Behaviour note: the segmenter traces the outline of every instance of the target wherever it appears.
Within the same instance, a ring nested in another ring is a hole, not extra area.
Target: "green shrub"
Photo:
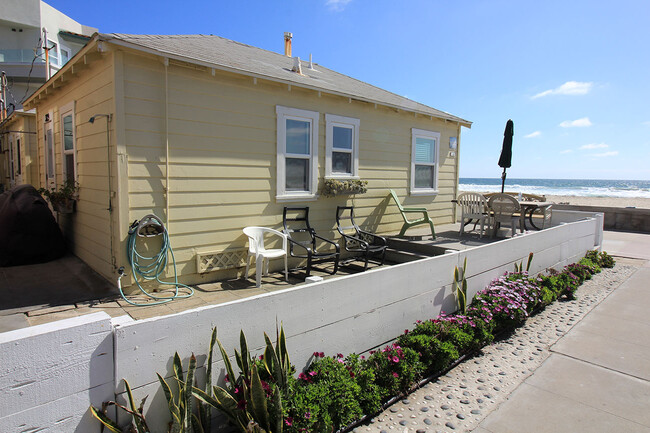
[[[601,267],[606,268],[613,268],[615,264],[615,260],[606,252],[604,251],[599,254],[599,258],[598,263]]]
[[[612,268],[615,264],[614,259],[606,252],[599,252],[596,250],[591,250],[586,253],[585,257],[595,264],[603,268]]]
[[[584,257],[577,263],[579,264],[588,267],[590,270],[592,275],[601,272],[601,268],[597,263],[586,257]]]
[[[407,391],[421,378],[424,367],[421,363],[417,352],[409,348],[403,348],[396,343],[394,343],[378,351],[372,351],[367,363],[375,370],[375,380],[379,388],[382,400],[383,401],[388,398]]]

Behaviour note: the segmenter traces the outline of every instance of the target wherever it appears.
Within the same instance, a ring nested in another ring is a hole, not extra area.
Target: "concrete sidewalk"
[[[551,348],[552,355],[510,395],[509,399],[482,421],[475,433],[612,432],[617,431],[650,433],[650,313],[650,235],[606,231],[602,249],[615,256],[645,260],[645,264],[578,323]]]

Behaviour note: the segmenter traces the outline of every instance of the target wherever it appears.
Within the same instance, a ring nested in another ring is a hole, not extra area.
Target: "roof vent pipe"
[[[307,67],[311,70],[315,69],[313,67],[312,55],[310,52],[309,61],[309,67]]]
[[[290,32],[285,32],[284,34],[285,48],[285,56],[290,57],[292,57],[292,33]]]
[[[292,71],[302,75],[301,61],[299,57],[295,57],[294,60],[294,65],[292,69]]]

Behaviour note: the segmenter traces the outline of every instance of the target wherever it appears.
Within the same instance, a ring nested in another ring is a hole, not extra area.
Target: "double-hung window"
[[[438,193],[438,182],[439,160],[438,162],[440,134],[441,133],[413,128],[412,133],[411,183],[410,193],[413,195],[433,195]]]
[[[277,199],[312,199],[316,198],[318,159],[318,128],[319,112],[276,106],[277,122]]]
[[[358,178],[359,129],[360,121],[359,119],[329,114],[326,114],[326,177],[333,178]]]
[[[61,112],[60,120],[62,139],[62,154],[63,172],[64,178],[74,183],[77,177],[76,168],[76,153],[74,111],[74,101],[62,107]]]

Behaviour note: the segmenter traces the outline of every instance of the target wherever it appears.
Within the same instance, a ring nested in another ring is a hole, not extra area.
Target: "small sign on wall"
[[[457,148],[457,137],[450,137],[449,142],[449,148],[452,150],[456,150]]]

